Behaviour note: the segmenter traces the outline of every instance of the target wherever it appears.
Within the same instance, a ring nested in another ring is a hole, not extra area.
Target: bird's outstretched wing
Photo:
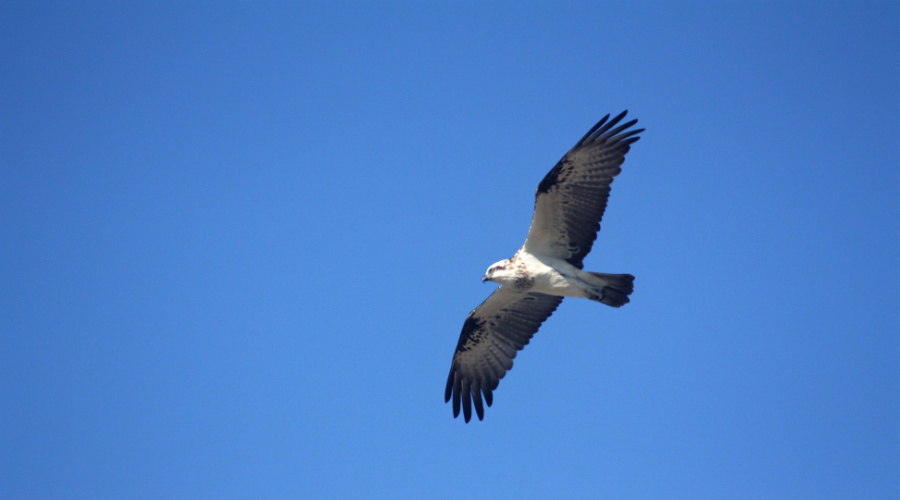
[[[619,125],[627,110],[610,120],[608,115],[593,127],[546,175],[536,190],[534,216],[523,248],[531,254],[552,256],[563,259],[579,269],[583,267],[583,259],[590,251],[600,228],[600,222],[606,208],[613,178],[620,173],[625,155],[644,129],[627,130],[638,121],[632,120]]]
[[[484,407],[482,402],[492,405],[492,391],[496,389],[500,380],[512,367],[517,351],[522,350],[542,324],[556,309],[564,297],[533,292],[527,293],[519,292],[505,286],[501,286],[468,315],[464,323],[457,347],[453,357],[445,391],[445,402],[453,400],[454,417],[459,416],[461,406],[467,423],[471,418],[473,401],[478,419],[483,419]]]

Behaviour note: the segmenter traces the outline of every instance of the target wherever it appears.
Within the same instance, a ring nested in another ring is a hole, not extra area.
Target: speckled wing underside
[[[524,294],[502,285],[482,303],[469,314],[465,321],[453,359],[445,391],[445,401],[453,400],[454,417],[458,416],[462,407],[466,423],[470,420],[473,402],[479,420],[483,419],[484,407],[482,402],[492,405],[492,391],[496,389],[500,380],[513,365],[513,361],[518,351],[523,349],[543,322],[555,311],[563,297],[533,292]]]
[[[546,175],[536,190],[534,215],[524,247],[530,253],[537,255],[546,255],[564,259],[579,269],[583,267],[583,259],[590,251],[600,228],[600,223],[606,208],[612,181],[620,172],[626,154],[643,129],[629,130],[638,120],[632,120],[618,126],[627,111],[609,120],[609,114],[593,127]]]

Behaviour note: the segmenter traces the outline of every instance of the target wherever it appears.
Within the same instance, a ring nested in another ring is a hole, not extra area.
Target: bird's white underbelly
[[[579,270],[564,260],[548,258],[542,258],[520,251],[519,255],[534,280],[532,290],[553,295],[573,297],[585,297],[585,284],[578,277]]]

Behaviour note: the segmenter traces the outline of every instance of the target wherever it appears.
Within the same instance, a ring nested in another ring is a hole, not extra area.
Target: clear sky
[[[900,7],[897,2],[6,2],[0,6],[0,492],[6,499],[195,498],[898,498],[900,491]],[[463,320],[496,286],[479,282],[489,264],[512,255],[525,239],[537,182],[600,117],[625,109],[646,128],[616,180],[601,233],[585,268],[637,276],[631,303],[620,309],[568,298],[518,357],[482,420],[464,424],[443,401],[444,384]]]

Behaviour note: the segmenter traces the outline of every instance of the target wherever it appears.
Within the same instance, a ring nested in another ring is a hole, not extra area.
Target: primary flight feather
[[[483,419],[485,402],[489,407],[499,382],[512,367],[517,351],[522,350],[540,326],[556,309],[564,297],[582,297],[615,307],[626,305],[633,290],[634,275],[626,274],[606,274],[583,271],[583,259],[590,251],[599,231],[614,177],[620,173],[625,155],[644,129],[629,130],[638,120],[621,123],[626,111],[613,118],[604,117],[552,168],[537,187],[532,222],[524,244],[514,256],[491,265],[481,280],[497,282],[501,286],[467,316],[453,357],[445,391],[445,403],[452,399],[454,418],[462,411],[466,422],[471,419],[473,404],[479,419]]]

